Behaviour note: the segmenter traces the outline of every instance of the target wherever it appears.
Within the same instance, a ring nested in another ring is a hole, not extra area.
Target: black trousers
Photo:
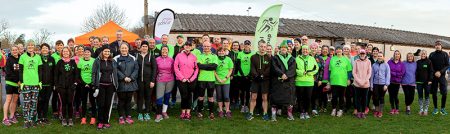
[[[91,109],[90,107],[91,113],[91,117],[97,117],[97,105],[96,100],[93,96],[93,94],[95,91],[95,89],[91,89],[92,85],[88,87],[85,87],[86,84],[81,84],[85,86],[81,86],[82,89],[80,90],[81,104],[81,109],[82,107],[81,117],[86,117],[87,107],[87,102],[89,98],[89,102],[91,105]]]
[[[344,107],[344,96],[346,88],[347,87],[341,86],[331,86],[332,92],[332,108],[335,109],[342,110]]]
[[[384,91],[384,85],[378,85],[374,84],[373,87],[373,104],[376,106],[381,106],[379,105],[384,104],[384,98],[386,91]]]
[[[130,116],[131,114],[131,103],[132,97],[134,92],[130,91],[131,92],[118,92],[118,110],[119,116],[123,117]]]
[[[57,89],[59,93],[60,97],[61,107],[62,117],[66,119],[71,119],[73,116],[73,104],[75,89],[69,86],[70,87],[60,87]]]
[[[109,119],[112,101],[113,101],[113,96],[115,89],[114,85],[110,84],[111,85],[99,85],[99,92],[97,98],[96,97],[98,108],[98,115],[97,113],[98,123],[110,124],[109,123]]]
[[[407,85],[402,85],[402,88],[404,92],[405,98],[405,104],[406,106],[410,106],[413,103],[415,94],[415,86]]]
[[[446,101],[447,95],[447,81],[445,77],[444,78],[445,74],[439,78],[433,78],[430,92],[432,95],[433,102],[434,108],[438,108],[437,104],[437,100],[438,86],[440,90],[440,92],[441,96],[442,94],[441,103],[441,108],[445,108]]]
[[[391,83],[388,87],[389,98],[391,106],[391,109],[399,109],[399,101],[398,96],[400,85],[401,84],[397,84]]]
[[[355,100],[354,100],[356,104],[356,108],[358,112],[364,112],[365,110],[367,98],[368,88],[361,88],[355,87]]]
[[[58,101],[60,101],[60,97],[58,92],[57,90],[53,90],[52,93],[52,98],[51,102],[52,108],[53,113],[58,113],[58,115],[60,111],[61,113],[59,106],[60,108],[61,103]]]
[[[149,113],[152,106],[152,104],[151,97],[153,92],[153,88],[150,88],[149,82],[138,82],[139,90],[138,88],[137,95],[137,109],[138,113]],[[145,109],[144,111],[143,106],[145,103]],[[156,82],[155,85],[156,87]]]
[[[184,82],[178,81],[176,82],[179,84],[177,84],[180,91],[181,99],[181,109],[191,109],[192,103],[192,94],[196,87],[196,83],[195,81],[190,83],[188,82],[182,83]]]
[[[345,106],[346,110],[351,110],[352,106],[355,110],[356,108],[355,97],[354,93],[355,95],[355,87],[352,85],[350,85],[346,88],[345,93]],[[354,82],[352,81],[351,81],[352,83]]]
[[[47,118],[47,113],[48,111],[50,98],[53,91],[53,86],[42,86],[42,88],[39,92],[38,101],[38,105],[37,109],[38,113],[38,118],[42,119],[43,118]]]
[[[310,109],[311,99],[313,86],[307,87],[302,87],[296,86],[296,90],[297,102],[298,107],[301,113],[305,113],[310,111]]]

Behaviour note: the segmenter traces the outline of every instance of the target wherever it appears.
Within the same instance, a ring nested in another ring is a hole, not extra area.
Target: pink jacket
[[[199,71],[197,64],[197,59],[195,55],[191,53],[187,54],[183,51],[184,52],[180,52],[176,57],[173,68],[174,68],[175,73],[177,81],[178,80],[189,79],[189,81],[194,81],[197,77]]]
[[[370,86],[370,79],[372,72],[371,64],[370,60],[366,58],[367,59],[363,60],[359,59],[355,60],[353,67],[352,74],[354,78],[354,80],[353,84],[355,87],[362,88],[369,88]]]
[[[174,81],[174,77],[173,64],[174,60],[172,58],[168,57],[165,58],[161,56],[157,58],[156,59],[157,67],[157,71],[156,82],[167,82]]]

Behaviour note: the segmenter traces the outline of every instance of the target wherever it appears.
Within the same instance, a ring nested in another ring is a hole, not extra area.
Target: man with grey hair
[[[111,52],[113,55],[113,57],[119,54],[120,43],[121,45],[123,41],[124,42],[128,44],[129,44],[129,43],[123,40],[123,31],[121,30],[117,30],[116,34],[117,40],[113,42],[109,45],[109,48]]]

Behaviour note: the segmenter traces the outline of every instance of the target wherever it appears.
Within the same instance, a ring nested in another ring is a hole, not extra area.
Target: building
[[[329,22],[316,21],[296,19],[292,19],[280,18],[278,42],[285,39],[290,39],[301,36],[306,35],[310,38],[310,43],[318,39],[322,40],[322,45],[331,45],[335,46],[343,43],[348,44],[358,42],[369,43],[383,51],[387,57],[392,57],[394,50],[401,50],[402,55],[406,55],[409,52],[415,52],[419,49],[426,50],[430,53],[430,52],[434,51],[434,42],[440,39],[443,43],[444,50],[449,51],[450,49],[450,37],[414,32],[391,29],[367,26]],[[188,38],[195,38],[200,37],[206,33],[213,37],[229,38],[234,41],[242,42],[247,39],[253,41],[255,28],[259,17],[251,16],[223,15],[213,14],[177,14],[171,30],[170,39],[170,43],[174,44],[176,40],[175,39],[178,34],[182,34]],[[150,23],[151,25],[155,18],[150,18]],[[405,58],[406,56],[401,56]]]

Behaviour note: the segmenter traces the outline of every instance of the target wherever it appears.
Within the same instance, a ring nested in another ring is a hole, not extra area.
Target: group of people
[[[405,114],[410,114],[416,88],[419,95],[419,115],[428,115],[429,93],[431,93],[435,110],[431,113],[446,115],[445,107],[447,88],[445,73],[449,66],[448,54],[442,50],[442,45],[438,40],[435,45],[436,50],[429,55],[423,49],[419,54],[408,53],[404,62],[398,49],[387,62],[382,52],[377,48],[370,45],[357,45],[327,46],[316,42],[309,44],[306,36],[289,40],[285,40],[274,48],[262,40],[254,44],[247,40],[242,43],[216,37],[210,43],[210,35],[204,34],[199,41],[192,40],[184,41],[183,35],[178,35],[176,45],[168,44],[169,36],[164,34],[158,41],[148,36],[135,40],[135,48],[122,39],[122,32],[117,30],[117,40],[111,43],[108,37],[92,37],[90,47],[76,46],[72,39],[68,40],[66,47],[62,41],[56,41],[54,53],[47,43],[38,45],[31,41],[26,43],[26,53],[17,46],[11,46],[5,69],[7,98],[4,107],[3,124],[8,126],[17,122],[16,110],[19,93],[23,96],[21,107],[25,129],[40,124],[48,124],[48,106],[51,101],[54,117],[59,118],[63,126],[74,126],[74,116],[81,116],[80,124],[96,125],[98,129],[110,128],[111,109],[117,97],[118,124],[134,124],[131,112],[133,98],[137,105],[137,120],[142,121],[151,121],[151,114],[155,113],[155,123],[169,118],[168,110],[175,102],[178,91],[181,97],[180,120],[190,120],[192,110],[198,118],[203,118],[203,110],[207,110],[208,119],[232,118],[231,107],[238,106],[247,120],[252,120],[256,114],[262,114],[262,119],[276,121],[278,116],[285,113],[288,120],[295,120],[294,113],[300,113],[300,119],[305,120],[326,112],[328,102],[331,97],[331,116],[340,117],[348,110],[358,118],[366,118],[370,110],[370,100],[373,100],[373,115],[379,118],[383,116],[384,95],[388,91],[391,108],[390,115],[399,114],[399,90],[401,86],[405,96]],[[437,92],[439,88],[442,96],[441,107],[437,107]],[[258,51],[252,51],[251,45],[257,45]]]

